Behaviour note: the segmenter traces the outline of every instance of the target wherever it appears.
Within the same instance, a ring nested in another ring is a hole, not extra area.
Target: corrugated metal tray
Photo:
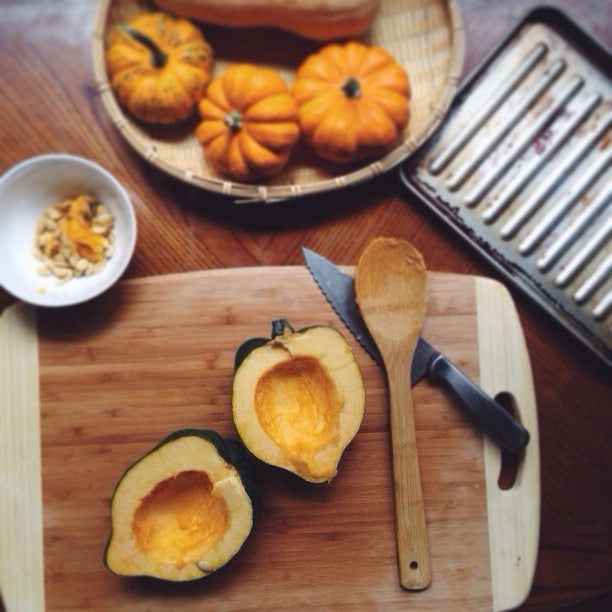
[[[612,366],[612,55],[562,12],[545,6],[529,13],[470,75],[457,94],[446,120],[421,151],[399,169],[404,184],[511,280],[560,322],[606,363]]]

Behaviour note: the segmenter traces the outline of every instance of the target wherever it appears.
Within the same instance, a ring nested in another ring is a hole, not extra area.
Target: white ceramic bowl
[[[0,179],[0,284],[10,293],[22,300],[35,305],[53,307],[68,306],[86,301],[104,292],[120,278],[130,261],[136,244],[137,228],[135,214],[127,192],[111,174],[96,163],[80,157],[64,154],[46,154],[25,160],[12,167]],[[33,255],[33,250],[37,220],[47,207],[59,201],[80,194],[90,194],[106,205],[115,218],[115,237],[114,252],[101,271],[90,276],[74,278],[62,285],[55,276],[42,276],[37,271],[41,264]]]

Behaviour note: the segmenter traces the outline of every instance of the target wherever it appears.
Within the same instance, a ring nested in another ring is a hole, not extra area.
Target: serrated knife
[[[415,384],[425,376],[434,384],[443,385],[453,394],[469,417],[495,442],[504,449],[516,454],[530,441],[528,432],[506,409],[489,396],[445,356],[434,348],[421,336],[417,343],[411,368],[411,385]],[[355,298],[354,279],[340,270],[337,266],[322,256],[303,246],[302,251],[308,270],[326,299],[355,338],[380,367],[384,367],[380,354],[359,312]]]

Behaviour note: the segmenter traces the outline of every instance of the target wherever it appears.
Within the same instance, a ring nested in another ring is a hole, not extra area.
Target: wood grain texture
[[[490,539],[491,561],[491,576],[493,587],[493,606],[495,610],[513,609],[523,603],[530,591],[537,559],[540,524],[540,450],[536,403],[529,357],[518,317],[510,295],[503,285],[481,277],[476,279],[476,300],[478,316],[478,338],[482,387],[492,398],[503,392],[511,396],[514,413],[530,434],[530,441],[520,456],[514,487],[501,491],[496,487],[502,468],[502,454],[490,440],[485,439],[485,469],[487,485],[487,504],[489,524],[493,526]],[[520,515],[520,525],[515,522]]]
[[[234,350],[246,337],[268,334],[271,318],[285,315],[296,328],[316,322],[342,326],[304,267],[263,268],[254,276],[250,269],[205,272],[126,281],[101,298],[66,311],[39,311],[39,337],[46,600],[48,610],[187,610],[208,607],[221,610],[292,609],[296,606],[315,610],[416,608],[421,609],[486,609],[492,607],[487,501],[482,436],[440,390],[423,381],[414,388],[417,430],[434,581],[428,590],[412,594],[402,589],[397,579],[388,416],[385,383],[378,368],[352,338],[348,337],[366,382],[367,405],[362,427],[341,461],[338,475],[330,485],[311,485],[282,470],[254,462],[264,499],[251,535],[238,555],[218,573],[197,583],[178,585],[114,576],[101,562],[110,522],[108,513],[111,491],[124,469],[170,431],[191,426],[217,429],[222,435],[236,435],[231,419],[230,394]],[[472,376],[478,378],[477,307],[472,277],[431,274],[425,334]]]
[[[367,244],[358,261],[355,276],[355,292],[360,311],[384,361],[389,393],[390,427],[394,486],[396,535],[400,582],[405,589],[420,590],[430,587],[431,569],[427,529],[419,465],[415,425],[414,406],[410,382],[410,374],[414,351],[426,312],[426,271],[422,255],[409,243],[386,237],[377,237]]]
[[[97,0],[3,0],[0,24],[0,71],[6,84],[0,102],[0,173],[28,156],[50,151],[64,151],[89,157],[110,170],[129,189],[139,221],[139,242],[126,276],[131,278],[186,271],[241,266],[303,264],[299,246],[306,245],[338,263],[354,264],[365,243],[375,235],[393,235],[408,239],[424,254],[428,269],[497,277],[497,273],[423,206],[405,192],[395,172],[352,188],[287,205],[233,207],[224,199],[184,185],[141,160],[123,140],[101,106],[91,66],[90,42]],[[522,609],[528,612],[556,609],[599,610],[612,606],[611,494],[610,490],[612,413],[609,408],[612,388],[609,372],[559,326],[521,294],[511,289],[525,333],[536,390],[541,437],[542,524],[534,586]],[[537,0],[460,0],[467,42],[464,76],[527,10],[541,3]],[[607,0],[555,0],[554,5],[564,10],[608,46],[612,46],[612,4]],[[0,309],[13,301],[0,290]],[[455,337],[459,330],[448,329],[449,337]]]
[[[43,549],[40,419],[39,415],[38,352],[35,311],[22,305],[16,305],[0,317],[0,472],[0,597],[9,611],[43,611],[45,603]]]

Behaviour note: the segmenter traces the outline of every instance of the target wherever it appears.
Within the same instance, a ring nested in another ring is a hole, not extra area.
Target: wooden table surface
[[[235,206],[221,197],[185,185],[148,165],[124,142],[104,111],[96,93],[90,54],[90,38],[96,0],[2,0],[0,4],[0,73],[3,85],[0,100],[0,173],[24,158],[46,152],[65,152],[85,156],[104,165],[127,187],[133,198],[139,225],[139,244],[125,277],[138,277],[183,271],[241,266],[303,264],[299,247],[303,244],[342,264],[354,264],[366,241],[376,235],[396,235],[408,239],[424,254],[429,269],[498,277],[497,272],[471,250],[424,207],[407,195],[394,172],[342,193],[324,194],[309,200],[268,206]],[[542,504],[540,551],[533,590],[523,610],[570,609],[574,610],[609,609],[612,604],[612,456],[610,438],[612,434],[610,373],[557,323],[511,287],[523,325],[532,362],[539,413],[542,472]],[[483,56],[535,2],[527,0],[461,0],[467,38],[465,75]],[[612,3],[608,0],[562,1],[554,2],[608,46],[612,46]],[[0,310],[13,300],[0,290]]]

